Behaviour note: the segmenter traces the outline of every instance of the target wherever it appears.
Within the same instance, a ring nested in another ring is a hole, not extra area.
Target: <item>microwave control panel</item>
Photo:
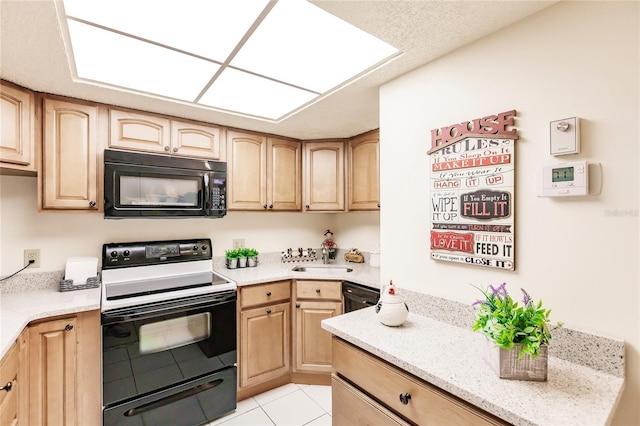
[[[226,179],[214,176],[211,180],[210,190],[211,204],[211,210],[219,210],[223,211],[226,210]]]

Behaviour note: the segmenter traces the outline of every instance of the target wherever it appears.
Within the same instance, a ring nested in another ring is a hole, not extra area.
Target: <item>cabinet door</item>
[[[302,150],[300,142],[274,138],[269,138],[267,145],[267,201],[269,210],[301,210],[301,190]]]
[[[21,386],[19,374],[19,342],[15,342],[11,347],[0,363],[0,387],[3,387],[0,391],[0,425],[17,425],[19,418],[19,394]]]
[[[98,198],[97,159],[96,149],[97,143],[97,129],[98,107],[52,99],[45,99],[44,138],[43,143],[44,149],[42,187],[42,209],[97,210],[102,203]]]
[[[170,138],[170,120],[157,116],[111,109],[109,112],[110,130],[109,139],[109,147],[136,150],[155,153],[171,153]]]
[[[72,426],[76,424],[76,317],[44,322],[29,327],[29,334],[30,346],[29,350],[30,386],[30,411],[29,420],[31,424],[39,424]]]
[[[0,166],[7,168],[28,171],[36,171],[35,156],[35,133],[34,129],[35,115],[35,104],[33,92],[23,90],[4,84],[0,84]]]
[[[296,301],[295,365],[295,371],[318,372],[331,372],[332,364],[332,335],[321,327],[321,321],[342,314],[342,304],[339,302],[325,301]]]
[[[255,385],[289,373],[290,359],[290,337],[289,333],[290,327],[290,302],[253,309],[245,310],[240,313],[241,328],[240,333],[240,388]]]
[[[347,151],[348,188],[347,192],[348,196],[348,210],[379,210],[379,133],[376,131],[355,138],[349,141]]]
[[[221,132],[220,128],[211,126],[206,126],[193,123],[171,120],[171,153],[177,155],[203,158],[220,161],[224,161],[223,145],[221,141]]]
[[[228,149],[227,154],[228,159],[227,200],[227,210],[265,210],[268,206],[266,200],[266,137],[253,134],[232,131],[228,131],[227,136]]]
[[[327,141],[325,142],[306,142],[304,149],[305,154],[304,165],[304,202],[306,211],[344,211],[345,206],[344,193],[344,143],[340,141],[335,142]]]

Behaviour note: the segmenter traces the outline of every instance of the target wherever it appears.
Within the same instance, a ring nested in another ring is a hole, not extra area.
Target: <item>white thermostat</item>
[[[539,196],[548,197],[579,196],[585,196],[589,194],[589,188],[588,165],[587,161],[576,161],[563,163],[551,166],[546,166],[542,168],[540,181]]]

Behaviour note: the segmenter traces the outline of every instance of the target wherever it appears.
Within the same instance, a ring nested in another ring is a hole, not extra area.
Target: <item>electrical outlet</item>
[[[29,261],[33,260],[33,262],[30,267],[31,268],[39,268],[40,266],[40,249],[27,249],[25,250],[24,251],[24,264],[25,266],[29,264]]]
[[[243,239],[234,239],[233,242],[233,249],[245,248],[245,240]]]

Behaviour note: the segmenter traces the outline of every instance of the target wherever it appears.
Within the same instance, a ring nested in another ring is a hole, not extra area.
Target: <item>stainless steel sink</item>
[[[321,274],[333,274],[338,273],[353,272],[353,269],[346,266],[332,265],[299,265],[292,268],[292,271],[299,272],[305,272]]]

